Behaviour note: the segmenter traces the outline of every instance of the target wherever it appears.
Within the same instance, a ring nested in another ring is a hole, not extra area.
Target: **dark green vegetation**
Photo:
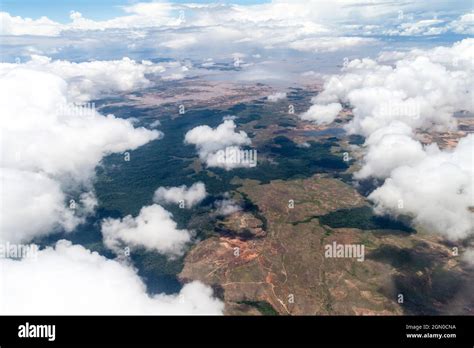
[[[368,206],[367,206],[348,209],[341,209],[321,216],[315,215],[300,221],[292,222],[294,226],[301,224],[307,223],[315,219],[319,219],[319,223],[324,226],[328,226],[332,228],[355,228],[363,230],[373,230],[396,231],[406,233],[412,233],[417,232],[409,226],[409,222],[405,222],[406,218],[402,220],[395,220],[388,216],[381,216],[375,215],[372,208]]]
[[[410,227],[405,223],[386,216],[378,216],[374,214],[372,208],[367,206],[358,208],[346,209],[339,210],[319,217],[320,224],[329,226],[333,228],[356,228],[364,230],[392,230],[401,231],[407,233],[412,233],[416,231]]]
[[[160,293],[165,293],[167,294],[179,292],[181,285],[175,275],[180,272],[183,266],[183,259],[179,258],[174,260],[169,260],[167,257],[155,252],[147,251],[143,249],[138,250],[134,250],[130,255],[134,265],[138,270],[138,275],[143,278],[147,286],[147,291],[153,294]]]
[[[238,104],[227,110],[217,110],[199,109],[187,110],[185,114],[175,118],[160,114],[158,110],[123,107],[119,110],[104,108],[102,112],[113,112],[122,117],[137,117],[140,121],[140,125],[146,125],[154,121],[159,116],[161,125],[158,129],[164,133],[164,138],[152,142],[130,152],[130,162],[125,161],[123,154],[113,154],[104,159],[103,164],[97,170],[98,178],[95,187],[101,206],[107,209],[119,211],[123,215],[131,214],[136,215],[142,206],[150,204],[155,190],[160,186],[171,186],[190,185],[198,181],[204,182],[209,193],[215,195],[238,188],[229,182],[235,177],[255,179],[267,184],[271,180],[309,177],[318,172],[339,172],[347,169],[347,163],[343,162],[341,157],[335,155],[330,152],[333,142],[311,142],[311,148],[301,148],[284,136],[277,136],[257,148],[258,156],[258,165],[253,168],[239,168],[229,171],[218,168],[210,168],[197,172],[191,167],[197,156],[195,147],[183,143],[185,133],[196,126],[205,125],[215,127],[221,123],[223,117],[230,114],[238,117],[235,123],[242,124],[260,119],[260,114],[268,114],[267,105],[253,103],[248,105]],[[272,121],[294,122],[284,113],[280,116],[273,114],[270,122],[268,117],[262,118],[262,127]],[[188,213],[177,211],[179,215]]]
[[[262,315],[275,316],[279,315],[279,314],[268,302],[262,301],[239,301],[238,304],[242,304],[250,306],[256,308]]]
[[[243,203],[242,207],[244,211],[246,211],[250,212],[257,218],[262,221],[262,226],[263,230],[267,230],[268,224],[268,222],[266,218],[261,212],[258,206],[253,203],[249,198],[248,195],[243,192],[240,192],[243,198]]]
[[[227,190],[219,183],[218,179],[203,175],[197,178],[191,165],[196,156],[196,151],[194,147],[183,143],[185,133],[198,125],[205,124],[214,127],[221,123],[222,119],[227,113],[213,110],[189,110],[184,116],[173,119],[166,117],[160,118],[161,125],[159,129],[165,134],[163,138],[152,142],[130,152],[130,161],[126,162],[123,155],[119,154],[111,155],[104,159],[102,166],[97,169],[98,179],[95,185],[96,192],[102,206],[111,209],[118,210],[123,214],[137,214],[141,207],[151,203],[154,191],[160,186],[170,186],[191,185],[198,180],[205,181],[208,192],[215,193]],[[153,117],[149,115],[146,119],[141,119],[142,123],[147,123],[147,118]],[[134,115],[134,110],[130,110],[130,114]]]

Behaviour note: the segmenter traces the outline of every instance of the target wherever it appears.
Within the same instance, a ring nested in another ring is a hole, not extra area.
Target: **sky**
[[[103,20],[118,16],[123,14],[122,7],[139,2],[135,0],[66,0],[2,0],[0,3],[0,9],[13,15],[18,16],[34,18],[38,18],[42,16],[46,16],[58,22],[65,23],[69,20],[69,13],[74,10],[80,12],[89,18],[96,20]],[[194,3],[219,3],[252,4],[268,2],[266,0],[237,0],[231,1],[219,0],[215,1],[209,0],[195,0]],[[172,0],[173,3],[185,3],[191,1],[181,0]]]
[[[412,0],[397,2],[385,0],[331,0],[215,1],[143,1],[107,0],[103,1],[81,0],[70,1],[36,0],[15,1],[7,0],[2,2],[0,34],[1,38],[1,48],[0,57],[2,61],[15,61],[26,58],[33,54],[76,61],[130,57],[134,59],[172,58],[179,59],[234,59],[235,54],[245,55],[248,63],[252,57],[298,56],[303,58],[317,54],[319,58],[335,59],[329,55],[338,54],[340,59],[365,52],[369,57],[383,45],[385,49],[452,43],[472,35],[474,31],[472,24],[474,14],[471,1],[457,1],[437,0],[428,2]]]

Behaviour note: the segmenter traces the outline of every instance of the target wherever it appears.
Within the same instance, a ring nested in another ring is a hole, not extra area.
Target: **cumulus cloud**
[[[308,121],[312,121],[318,124],[328,124],[333,122],[339,113],[342,109],[342,106],[338,103],[331,103],[326,105],[315,104],[310,107],[307,111],[300,115],[300,119]]]
[[[73,107],[69,95],[67,82],[55,74],[17,66],[5,68],[0,69],[0,111],[2,136],[1,141],[2,155],[0,161],[2,177],[10,184],[2,186],[2,214],[3,218],[0,222],[2,231],[1,239],[14,242],[27,241],[34,237],[47,234],[58,228],[70,231],[83,220],[84,214],[91,210],[94,204],[90,199],[80,199],[75,192],[80,188],[90,190],[95,167],[103,157],[109,154],[136,148],[161,136],[160,132],[135,127],[127,120],[115,118],[113,115],[103,116],[93,109],[84,110]],[[71,209],[68,203],[72,199],[77,201],[78,210]]]
[[[159,205],[153,204],[154,205],[142,207],[137,217],[129,215],[121,219],[106,218],[102,223],[101,228],[104,244],[109,248],[118,253],[122,247],[142,247],[148,250],[155,250],[171,257],[183,254],[186,244],[190,242],[191,238],[191,232],[185,229],[181,230],[177,228],[177,224],[172,218],[172,214]]]
[[[473,80],[472,53],[474,46],[474,39],[466,39],[455,44],[449,49],[435,49],[428,51],[415,51],[405,55],[402,59],[397,60],[394,66],[383,64],[371,59],[354,60],[349,62],[344,69],[344,74],[331,77],[325,84],[324,91],[313,99],[317,105],[324,105],[335,102],[348,102],[353,106],[354,119],[348,126],[349,131],[367,136],[394,121],[401,121],[413,128],[433,128],[433,124],[439,129],[446,129],[455,127],[452,114],[459,109],[472,110],[472,104],[469,97],[472,93]]]
[[[250,145],[251,141],[247,134],[243,131],[235,132],[236,125],[232,119],[225,119],[221,124],[214,129],[206,125],[196,127],[186,133],[184,143],[195,145],[198,151],[200,159],[210,167],[220,167],[228,170],[238,167],[250,167],[254,164],[240,157],[239,157],[242,150],[240,146]]]
[[[288,95],[284,92],[277,92],[273,94],[272,94],[267,97],[268,101],[272,102],[276,102],[280,100],[285,99],[287,96]]]
[[[410,21],[402,23],[395,28],[386,30],[384,34],[390,35],[413,36],[418,36],[422,35],[426,36],[431,35],[441,35],[450,32],[460,34],[472,35],[474,32],[474,12],[468,12],[451,21],[438,19],[439,18],[423,19],[416,21]]]
[[[153,201],[157,203],[172,203],[179,204],[184,203],[184,207],[190,208],[200,203],[207,195],[204,183],[199,182],[194,184],[188,188],[184,185],[177,187],[160,187],[156,190],[154,194]]]
[[[450,23],[450,28],[451,26],[453,32],[460,34],[474,35],[474,11],[472,11],[472,12],[461,15],[459,18],[454,21]]]
[[[31,240],[35,237],[50,233],[52,229],[60,227],[67,231],[72,231],[82,220],[80,216],[75,215],[74,211],[68,208],[66,202],[66,196],[60,187],[60,183],[44,174],[10,168],[1,168],[0,173],[1,183],[1,199],[0,224],[2,231],[0,238],[0,242],[18,242]]]
[[[469,208],[474,206],[474,192],[473,188],[474,168],[473,157],[474,137],[472,134],[461,139],[457,147],[452,151],[441,151],[434,143],[426,148],[426,157],[418,162],[410,165],[402,165],[392,171],[390,176],[383,185],[370,194],[368,198],[375,202],[377,212],[383,213],[388,212],[396,215],[406,213],[414,215],[416,222],[453,240],[464,238],[474,233],[474,217]],[[398,207],[400,201],[403,208]]]
[[[0,30],[0,35],[30,35],[53,36],[57,36],[63,30],[63,26],[58,23],[51,20],[47,17],[43,16],[38,19],[25,18],[18,16],[12,16],[6,12],[0,12],[0,21],[1,25]]]
[[[345,127],[349,132],[366,136],[364,147],[365,153],[361,168],[354,176],[359,179],[374,177],[386,179],[383,185],[369,195],[378,213],[406,214],[413,215],[415,223],[426,227],[430,231],[440,233],[451,239],[464,238],[473,233],[472,214],[468,208],[473,206],[472,197],[472,135],[462,139],[454,151],[441,150],[434,144],[424,147],[417,139],[416,133],[421,129],[433,132],[456,129],[456,121],[452,114],[459,110],[473,111],[472,95],[474,83],[473,77],[474,39],[466,39],[447,47],[438,47],[428,50],[414,50],[407,52],[386,52],[377,59],[358,59],[348,62],[343,69],[343,73],[327,79],[323,91],[313,99],[313,108],[327,107],[335,103],[347,103],[351,105],[354,117]],[[329,117],[320,123],[331,123],[334,119]]]
[[[363,165],[360,171],[354,174],[357,179],[364,179],[370,177],[385,178],[389,176],[393,169],[403,165],[413,165],[424,159],[426,155],[420,142],[412,138],[412,132],[411,128],[400,122],[394,122],[386,127],[379,129],[370,135],[364,144],[367,151],[363,159]]]
[[[143,61],[139,63],[126,57],[120,60],[100,61],[83,62],[79,63],[71,62],[64,60],[53,60],[48,57],[36,55],[32,55],[30,60],[24,63],[16,64],[10,64],[6,63],[0,64],[0,71],[5,72],[15,69],[22,68],[44,72],[49,72],[62,78],[67,82],[67,86],[68,96],[70,100],[78,103],[86,102],[95,98],[115,92],[117,93],[131,91],[151,86],[152,82],[146,77],[149,75],[159,75],[167,70],[163,65],[154,64],[149,61]]]
[[[233,200],[229,198],[228,193],[225,198],[223,200],[217,201],[215,203],[216,210],[215,214],[223,216],[230,215],[234,213],[242,210],[242,207],[239,205]]]
[[[192,282],[185,285],[178,294],[170,295],[161,294],[151,295],[147,294],[145,285],[132,267],[117,261],[108,259],[79,245],[72,245],[69,241],[60,240],[56,245],[39,251],[36,258],[25,258],[20,260],[0,259],[2,283],[0,290],[0,313],[4,315],[185,315],[222,314],[224,304],[213,296],[212,289],[198,282]]]
[[[445,26],[445,21],[438,19],[424,19],[414,22],[406,22],[399,25],[398,28],[389,30],[386,33],[389,35],[413,36],[422,35],[439,35],[448,31],[448,27]]]
[[[117,17],[107,20],[97,21],[85,18],[79,11],[71,11],[70,16],[70,22],[66,24],[56,22],[44,16],[38,19],[24,18],[17,16],[12,16],[6,12],[0,12],[0,19],[2,24],[0,34],[3,35],[17,35],[56,36],[68,31],[82,31],[120,29],[145,28],[164,26],[177,26],[183,23],[184,19],[174,15],[172,12],[175,8],[170,4],[159,2],[151,3],[139,3],[124,7],[126,15]]]
[[[467,19],[453,18],[453,13],[458,16],[466,11],[472,11],[472,6],[466,2],[448,6],[445,2],[430,3],[428,12],[427,5],[416,1],[406,1],[401,3],[373,0],[369,3],[364,0],[348,1],[344,0],[275,0],[267,3],[239,5],[235,4],[208,4],[152,2],[140,3],[122,7],[124,11],[122,15],[105,20],[94,20],[87,18],[77,11],[71,11],[69,23],[59,23],[45,17],[34,19],[16,17],[4,12],[0,13],[2,24],[0,35],[38,35],[64,38],[100,35],[100,39],[93,38],[97,45],[104,41],[116,43],[119,35],[121,45],[125,41],[129,47],[153,48],[176,50],[206,47],[205,52],[212,45],[213,50],[222,45],[231,49],[242,44],[265,49],[292,49],[311,52],[332,52],[367,45],[375,44],[379,41],[370,36],[404,32],[410,35],[419,35],[420,31],[435,34],[438,27],[443,28],[443,32],[466,32]],[[446,23],[437,24],[438,19],[426,18],[426,12],[433,13],[446,14]],[[401,23],[398,18],[400,11],[416,15],[407,23]]]

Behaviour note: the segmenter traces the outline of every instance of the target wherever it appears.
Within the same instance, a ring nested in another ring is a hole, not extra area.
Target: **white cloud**
[[[423,19],[413,22],[406,22],[399,25],[395,28],[384,31],[384,34],[391,35],[411,36],[430,35],[441,35],[450,32],[459,34],[472,35],[474,32],[474,12],[469,12],[459,16],[457,19],[449,21],[436,18],[428,19]]]
[[[284,92],[277,92],[268,96],[267,97],[268,101],[272,102],[276,102],[280,100],[285,99],[287,96],[288,95]]]
[[[218,215],[226,216],[242,210],[242,207],[237,204],[234,200],[230,199],[228,194],[226,194],[226,196],[223,200],[217,201],[215,202],[216,212],[214,212]]]
[[[110,115],[106,117],[92,109],[85,112],[72,107],[68,92],[68,84],[61,78],[53,74],[17,66],[1,67],[0,76],[1,157],[0,162],[2,175],[10,184],[3,186],[2,205],[1,238],[13,242],[26,241],[36,236],[48,234],[61,227],[70,232],[82,219],[84,214],[90,211],[94,205],[89,196],[83,196],[83,202],[78,202],[78,209],[74,214],[66,207],[71,199],[79,199],[69,194],[80,188],[90,191],[95,168],[102,158],[108,154],[133,149],[160,137],[161,133],[140,128],[134,128],[130,122]]]
[[[25,258],[21,260],[0,259],[1,278],[0,297],[0,313],[4,315],[153,315],[222,314],[224,304],[213,296],[212,289],[198,282],[194,282],[184,285],[179,294],[171,295],[160,294],[154,295],[147,295],[145,285],[132,267],[117,261],[108,259],[81,246],[63,240],[58,242],[54,248],[50,247],[39,251],[36,258]]]
[[[197,43],[198,41],[196,37],[191,36],[188,36],[184,37],[179,37],[161,43],[160,46],[162,46],[173,49],[182,49],[193,45]]]
[[[1,182],[0,191],[1,195],[0,206],[0,224],[2,232],[0,238],[0,242],[21,242],[30,240],[36,237],[51,233],[53,229],[61,227],[67,231],[71,231],[83,220],[75,212],[67,207],[66,196],[61,189],[60,183],[44,174],[10,168],[1,168],[0,173]]]
[[[54,60],[44,56],[32,55],[30,60],[22,64],[0,64],[0,71],[4,72],[20,68],[52,73],[64,79],[67,83],[68,96],[71,101],[81,103],[113,92],[117,93],[137,90],[143,88],[149,87],[153,84],[147,77],[147,75],[158,75],[164,73],[167,69],[162,65],[154,64],[148,61],[143,61],[139,63],[126,57],[120,60],[100,61],[83,62],[79,63],[71,62],[64,60]]]
[[[227,119],[214,129],[206,125],[196,127],[186,133],[184,143],[195,145],[198,150],[200,159],[210,167],[219,167],[229,169],[240,167],[247,167],[251,166],[249,163],[241,161],[232,161],[222,160],[222,154],[226,151],[236,153],[241,150],[240,146],[246,145],[250,145],[251,141],[247,134],[243,131],[235,132],[236,125],[232,119]]]
[[[415,222],[426,227],[429,231],[439,233],[451,239],[465,238],[473,233],[472,214],[468,208],[473,206],[472,178],[474,174],[472,164],[472,135],[462,139],[454,151],[442,151],[434,144],[425,147],[415,138],[418,130],[441,131],[456,129],[456,120],[452,114],[459,110],[473,111],[472,97],[474,82],[474,69],[472,62],[474,55],[474,39],[466,39],[449,47],[439,47],[428,50],[413,50],[409,52],[388,52],[380,56],[379,60],[357,59],[346,64],[341,75],[333,76],[326,81],[323,91],[313,99],[315,106],[341,102],[349,103],[353,108],[354,117],[345,128],[350,132],[366,136],[365,153],[360,171],[354,174],[356,178],[378,177],[386,181],[368,197],[375,203],[377,213],[408,214],[413,216]],[[329,117],[325,123],[334,120]],[[393,61],[391,65],[382,63]],[[401,203],[404,209],[398,208]]]
[[[289,44],[289,47],[299,51],[327,52],[332,52],[344,49],[347,49],[355,47],[377,43],[379,41],[371,38],[355,37],[316,37],[314,38],[308,38],[294,41]]]
[[[148,250],[154,250],[172,257],[183,254],[186,244],[191,241],[191,233],[186,229],[181,230],[177,228],[177,224],[172,218],[172,214],[159,205],[153,204],[154,205],[142,207],[138,216],[134,217],[129,215],[121,219],[108,218],[103,221],[101,227],[104,244],[109,248],[118,253],[122,247],[143,247]]]
[[[412,138],[412,132],[411,128],[400,122],[395,121],[386,127],[379,129],[370,135],[365,144],[367,151],[363,160],[363,165],[360,171],[354,174],[357,179],[364,179],[370,177],[385,178],[389,176],[393,169],[403,165],[410,165],[415,164],[424,159],[426,155],[420,142]]]
[[[440,151],[434,143],[426,149],[426,158],[410,165],[402,165],[392,171],[390,176],[383,185],[370,194],[369,198],[376,204],[376,211],[381,213],[388,212],[395,215],[408,213],[415,216],[415,222],[421,224],[430,230],[435,231],[453,240],[464,238],[474,233],[473,215],[468,208],[474,206],[474,190],[473,186],[474,170],[473,155],[474,143],[474,135],[469,135],[461,140],[454,151]],[[398,208],[399,202],[403,202],[403,209]]]
[[[198,4],[192,3],[144,2],[122,7],[125,14],[106,20],[94,20],[86,18],[78,11],[71,11],[69,23],[64,24],[53,21],[47,18],[31,19],[12,16],[5,12],[0,12],[1,26],[0,35],[38,35],[57,36],[65,38],[84,33],[93,36],[94,32],[100,35],[96,43],[102,45],[104,41],[115,42],[120,35],[120,43],[127,42],[130,47],[138,46],[177,49],[202,48],[215,50],[217,46],[225,46],[231,48],[242,43],[265,48],[291,48],[304,51],[329,52],[374,43],[378,40],[363,36],[393,34],[414,35],[426,34],[431,35],[448,32],[470,33],[473,27],[469,25],[469,12],[473,9],[469,1],[459,1],[455,4],[444,1],[438,1],[428,4],[413,0],[401,2],[391,2],[384,0],[296,0],[275,0],[267,3],[242,5],[230,4]],[[145,42],[137,43],[137,34],[139,40],[150,38]],[[460,17],[453,20],[454,14]],[[444,20],[435,17],[426,18],[435,15]],[[77,48],[77,40],[73,44]]]
[[[201,202],[207,195],[204,183],[200,182],[194,184],[188,188],[184,185],[177,187],[160,187],[156,190],[154,194],[153,201],[157,203],[172,203],[179,204],[182,202],[184,203],[184,207],[190,208]]]
[[[324,87],[324,91],[313,99],[316,104],[326,104],[343,101],[349,103],[353,106],[354,120],[348,125],[348,130],[355,133],[360,133],[367,136],[394,121],[400,121],[413,128],[430,128],[434,126],[445,129],[455,127],[452,114],[459,109],[472,110],[473,106],[468,96],[472,94],[472,88],[474,84],[472,59],[474,50],[474,39],[466,39],[448,48],[437,48],[427,51],[417,50],[407,54],[401,59],[397,61],[394,67],[369,59],[356,59],[348,63],[343,70],[343,74],[330,77]],[[388,59],[386,54],[383,59]]]
[[[0,12],[0,35],[25,35],[58,36],[63,29],[63,26],[56,22],[55,22],[44,16],[37,19],[25,18],[18,16],[12,16],[6,12]]]
[[[377,39],[366,37],[370,35],[402,34],[411,35],[428,34],[432,35],[451,31],[467,33],[468,18],[460,18],[449,21],[455,14],[459,16],[465,11],[472,11],[472,6],[463,0],[454,6],[441,1],[427,5],[416,1],[406,1],[402,3],[390,2],[383,0],[336,0],[285,0],[259,4],[240,5],[232,4],[207,4],[155,2],[139,3],[123,7],[124,14],[107,20],[94,20],[86,18],[79,12],[73,10],[70,15],[70,22],[65,24],[55,22],[45,17],[38,19],[30,19],[12,16],[4,11],[0,15],[3,23],[0,35],[44,35],[65,38],[95,36],[94,42],[86,42],[85,44],[103,44],[103,42],[117,42],[117,36],[120,36],[120,42],[135,48],[141,45],[145,48],[169,49],[176,50],[205,47],[204,51],[209,52],[208,48],[225,47],[231,49],[242,43],[263,48],[291,48],[302,51],[321,52],[329,52],[377,43]],[[398,20],[399,12],[415,16],[407,23]],[[426,18],[426,12],[446,18],[443,23],[437,18]],[[100,39],[96,39],[96,34],[100,35]]]
[[[97,21],[89,19],[83,17],[81,13],[76,11],[71,11],[70,15],[71,23],[63,24],[53,21],[46,17],[42,17],[38,19],[24,18],[16,16],[12,16],[6,12],[0,12],[0,19],[2,24],[0,32],[1,35],[22,35],[57,36],[68,31],[81,31],[121,29],[147,28],[165,26],[177,26],[183,23],[183,19],[173,14],[174,6],[170,4],[155,2],[153,3],[138,3],[124,8],[126,15],[117,17],[107,20]]]
[[[450,27],[451,27],[453,32],[461,34],[472,35],[474,35],[474,11],[460,16],[458,19],[450,23]]]
[[[318,124],[328,124],[333,122],[339,113],[342,109],[342,106],[338,103],[331,103],[326,105],[315,104],[310,107],[307,111],[300,115],[300,119],[308,121],[312,121]]]
[[[425,35],[439,35],[444,33],[448,31],[448,28],[444,25],[445,21],[438,19],[425,19],[415,22],[406,22],[399,25],[398,28],[387,31],[387,34],[392,35],[410,36]]]

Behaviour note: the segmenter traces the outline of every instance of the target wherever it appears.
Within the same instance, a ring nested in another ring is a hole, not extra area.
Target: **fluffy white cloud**
[[[273,94],[272,94],[267,97],[268,101],[272,102],[276,102],[280,100],[285,99],[287,96],[288,95],[284,92],[277,92]]]
[[[411,214],[416,222],[431,231],[440,233],[451,239],[464,238],[473,233],[472,214],[468,208],[473,206],[472,178],[474,174],[472,164],[472,136],[462,139],[454,151],[442,151],[434,144],[424,147],[416,138],[416,132],[421,129],[433,132],[456,129],[455,111],[462,110],[473,111],[472,97],[474,82],[474,39],[466,39],[449,47],[439,47],[428,50],[414,50],[407,52],[386,52],[377,59],[357,59],[347,63],[343,69],[343,74],[331,77],[326,81],[323,92],[314,98],[315,107],[341,102],[349,103],[353,108],[354,117],[345,128],[350,132],[361,134],[367,137],[364,147],[365,153],[360,171],[354,174],[356,178],[378,177],[385,180],[384,184],[368,196],[375,204],[377,213]],[[331,122],[334,118],[328,118],[325,123]],[[401,203],[404,209],[398,208]]]
[[[0,224],[2,231],[0,238],[0,242],[13,242],[28,241],[35,237],[50,233],[52,229],[60,227],[68,231],[72,230],[83,220],[66,206],[66,198],[58,182],[44,174],[9,168],[1,168],[0,177],[2,184],[0,188],[1,197],[0,204]]]
[[[184,185],[177,187],[160,187],[156,190],[154,194],[153,201],[157,203],[172,203],[179,204],[183,201],[185,208],[190,208],[201,202],[207,195],[204,183],[199,182],[194,184],[188,188]]]
[[[411,36],[428,35],[441,35],[450,32],[461,34],[472,35],[474,32],[474,11],[460,15],[457,19],[449,21],[436,18],[427,19],[423,19],[416,21],[412,21],[407,17],[408,22],[405,22],[399,25],[395,28],[384,31],[384,34],[391,35]],[[402,13],[402,17],[401,19],[405,19]]]
[[[12,16],[6,12],[0,12],[0,35],[30,35],[53,36],[57,36],[63,30],[63,26],[56,22],[55,22],[44,16],[37,19],[25,18],[18,16]]]
[[[152,295],[147,294],[145,286],[133,268],[117,261],[108,259],[81,246],[63,240],[58,242],[54,248],[50,247],[39,251],[36,258],[25,258],[21,260],[0,259],[0,276],[1,280],[0,295],[0,314],[5,315],[155,315],[222,314],[224,304],[213,296],[212,289],[198,282],[187,283],[176,295],[166,295],[162,294]]]
[[[455,127],[452,117],[453,112],[461,109],[472,110],[473,106],[469,97],[472,93],[472,88],[474,84],[472,59],[474,50],[474,39],[466,39],[455,44],[450,48],[439,48],[427,51],[418,50],[405,55],[392,66],[379,63],[371,59],[355,60],[348,63],[344,69],[344,74],[332,77],[326,82],[324,91],[313,99],[316,104],[325,104],[342,101],[350,103],[354,108],[354,120],[349,124],[348,131],[368,135],[394,121],[401,121],[414,128],[431,128],[434,124],[440,128]]]
[[[21,64],[10,64],[6,63],[0,64],[0,72],[5,72],[16,69],[22,68],[44,72],[49,72],[60,77],[66,81],[68,94],[69,99],[74,102],[81,103],[115,92],[117,93],[131,91],[151,86],[152,82],[147,77],[147,75],[156,75],[165,72],[166,68],[162,65],[154,64],[148,61],[143,61],[139,63],[126,57],[120,60],[100,61],[83,62],[79,63],[71,62],[64,60],[53,60],[48,57],[36,55],[32,55],[30,60]]]
[[[182,24],[184,19],[173,14],[172,11],[175,10],[171,4],[156,2],[152,3],[138,3],[124,8],[126,15],[117,17],[107,20],[97,21],[89,19],[83,17],[81,13],[76,11],[71,11],[70,16],[71,22],[64,24],[53,21],[46,17],[42,17],[38,19],[24,18],[17,16],[12,16],[6,12],[0,12],[0,20],[2,24],[0,34],[3,35],[25,35],[48,36],[57,36],[66,31],[73,31],[96,30],[121,29],[144,28],[166,26],[176,26]]]
[[[243,131],[235,132],[236,125],[232,119],[225,119],[221,124],[214,129],[206,125],[196,127],[186,133],[184,143],[195,145],[198,150],[200,159],[210,167],[220,167],[228,170],[237,167],[250,167],[254,165],[251,162],[244,159],[240,154],[242,150],[239,146],[250,145],[251,141],[247,134]]]
[[[318,124],[328,124],[333,122],[339,113],[342,109],[342,106],[338,103],[331,103],[326,105],[315,104],[310,107],[307,111],[300,115],[300,119],[308,121],[312,121]]]
[[[384,184],[369,195],[369,199],[373,200],[376,205],[376,211],[381,213],[388,212],[396,215],[409,213],[415,216],[415,221],[431,230],[436,231],[454,240],[467,237],[474,232],[474,215],[468,208],[474,206],[474,190],[473,186],[474,170],[473,156],[474,142],[474,134],[461,139],[455,150],[451,151],[440,151],[435,144],[428,146],[426,157],[417,163],[401,166],[393,170]],[[402,203],[403,208],[399,209],[399,202]]]
[[[95,166],[108,154],[136,148],[152,140],[160,137],[161,133],[141,128],[135,128],[126,120],[116,118],[112,115],[104,116],[92,109],[86,110],[72,106],[68,91],[68,84],[60,77],[48,72],[42,72],[18,66],[5,68],[0,69],[0,89],[1,149],[2,155],[0,161],[2,177],[10,183],[2,186],[2,214],[0,239],[12,241],[26,241],[36,236],[47,234],[60,226],[70,232],[81,221],[85,213],[89,212],[94,203],[89,199],[78,199],[77,195],[69,196],[80,187],[90,188]],[[73,210],[65,205],[72,199],[77,200],[79,210]]]
[[[181,255],[184,251],[186,244],[190,242],[191,238],[191,233],[187,230],[181,230],[177,228],[177,224],[172,218],[172,214],[159,205],[155,204],[143,207],[135,218],[129,215],[121,219],[108,218],[103,221],[101,228],[104,244],[109,248],[118,253],[122,247],[143,247],[148,250],[155,250],[161,253],[171,256]]]
[[[414,36],[421,35],[439,35],[449,30],[445,25],[445,21],[437,19],[424,19],[416,22],[406,22],[401,24],[398,28],[386,31],[388,35]]]
[[[384,178],[388,177],[393,169],[403,165],[413,165],[424,159],[426,155],[420,142],[412,138],[412,132],[411,128],[400,122],[395,121],[386,127],[379,129],[370,135],[364,144],[367,148],[367,152],[363,160],[363,165],[360,171],[354,174],[357,179],[364,179],[370,177]]]
[[[434,34],[447,31],[467,33],[468,20],[461,17],[454,20],[453,15],[459,16],[466,11],[472,11],[472,6],[466,1],[461,1],[454,6],[441,1],[427,5],[414,0],[399,3],[382,0],[373,0],[369,2],[362,0],[275,0],[267,3],[242,5],[230,4],[207,4],[154,2],[138,3],[123,7],[125,13],[118,17],[98,21],[86,18],[80,12],[72,11],[70,15],[70,22],[65,24],[55,22],[45,17],[38,19],[31,19],[12,16],[4,11],[0,13],[2,24],[0,35],[44,35],[64,38],[100,34],[100,45],[104,41],[115,42],[120,35],[120,44],[125,42],[131,47],[141,46],[177,50],[204,47],[226,46],[230,48],[240,44],[248,44],[255,47],[266,48],[290,48],[302,51],[321,52],[329,52],[377,43],[376,39],[366,36],[402,33],[409,35],[418,35],[422,33]],[[446,17],[445,23],[436,23],[440,20],[427,18],[427,12]],[[405,19],[398,19],[399,13],[415,15],[407,24]],[[144,43],[136,42],[145,38],[151,39]]]
[[[450,27],[451,27],[453,32],[461,34],[474,35],[474,11],[460,16],[458,19],[450,23]]]
[[[229,215],[242,210],[242,207],[237,204],[234,200],[230,199],[228,194],[226,194],[226,196],[223,200],[217,201],[215,203],[216,210],[215,214],[224,216]]]
[[[55,35],[58,30],[99,30],[129,28],[164,27],[173,27],[179,25],[211,26],[227,23],[235,23],[270,24],[274,26],[286,26],[300,22],[306,33],[321,31],[321,27],[332,22],[357,23],[361,26],[378,27],[373,23],[388,24],[394,23],[399,24],[399,20],[410,19],[414,14],[426,12],[427,5],[415,0],[398,3],[381,0],[374,0],[369,3],[363,0],[275,0],[262,4],[239,5],[231,4],[215,4],[175,3],[159,1],[137,3],[123,7],[125,14],[108,20],[95,21],[85,18],[78,11],[71,11],[70,17],[71,23],[61,24],[43,17],[37,20],[10,16],[8,13],[2,12],[6,23],[2,33],[12,35],[19,35],[27,32],[34,35],[36,31],[43,31],[43,35]],[[429,4],[430,13],[444,13],[463,12],[472,10],[472,5],[467,1],[459,1],[455,4],[440,1]],[[51,32],[44,29],[49,27]],[[19,31],[22,26],[24,31]]]

